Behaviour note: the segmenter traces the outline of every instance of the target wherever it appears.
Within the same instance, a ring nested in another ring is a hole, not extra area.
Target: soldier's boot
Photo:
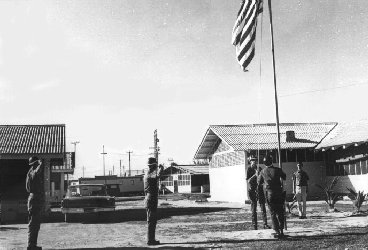
[[[30,227],[28,234],[28,245],[27,250],[30,249],[34,250],[36,249],[40,249],[37,246],[38,231],[39,231],[38,229],[34,227]]]
[[[153,222],[149,223],[148,224],[147,241],[147,245],[157,245],[161,243],[157,240],[155,240],[155,235],[156,223],[151,223]]]

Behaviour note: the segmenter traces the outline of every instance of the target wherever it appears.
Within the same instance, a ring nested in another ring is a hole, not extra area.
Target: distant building
[[[29,157],[35,155],[42,160],[44,168],[44,185],[46,205],[47,210],[52,202],[60,201],[65,193],[64,182],[66,174],[72,174],[74,170],[74,153],[67,153],[65,150],[65,125],[61,125],[0,125],[0,179],[1,201],[1,222],[12,221],[21,218],[26,221],[27,211],[27,199],[28,195],[25,188],[25,182],[27,173],[29,169],[28,161]]]
[[[273,155],[274,164],[278,166],[278,156],[277,151],[278,147],[277,130],[275,124],[248,124],[244,125],[217,125],[209,126],[194,156],[194,160],[208,160],[209,164],[210,192],[212,200],[243,202],[248,199],[247,191],[246,172],[250,165],[247,159],[248,155],[256,155],[262,161],[264,155],[268,153]],[[301,160],[304,164],[304,169],[308,174],[310,178],[309,185],[310,183],[309,195],[320,195],[321,191],[317,188],[315,184],[322,184],[326,180],[326,176],[324,156],[321,150],[315,151],[315,147],[333,130],[337,123],[286,123],[280,125],[281,147],[281,157],[283,170],[287,175],[287,179],[285,183],[285,188],[289,195],[292,191],[292,173],[297,170],[296,163]]]
[[[123,177],[119,177],[116,175],[110,175],[108,176],[96,176],[93,178],[79,178],[79,184],[106,184],[109,195],[117,196],[144,195],[143,175],[131,176]]]
[[[173,165],[169,167],[164,170],[162,180],[161,178],[161,183],[166,190],[173,193],[188,193],[209,192],[210,185],[209,178],[209,165],[177,165],[173,164]]]

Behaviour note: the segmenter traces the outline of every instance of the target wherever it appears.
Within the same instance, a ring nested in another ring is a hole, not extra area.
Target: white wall
[[[185,185],[183,186],[178,186],[178,193],[191,193],[191,185]]]
[[[246,170],[244,165],[237,165],[233,166],[230,166],[214,168],[209,169],[211,201],[220,201],[239,202],[243,203],[244,201],[248,199],[247,194],[246,188],[246,183],[245,176]]]
[[[365,175],[354,175],[340,176],[334,190],[335,192],[344,193],[350,193],[347,189],[347,187],[354,189],[356,192],[359,191],[364,191],[364,193],[368,193],[368,174],[363,174]],[[331,183],[331,182],[335,176],[329,176],[325,179],[327,179],[327,183]]]

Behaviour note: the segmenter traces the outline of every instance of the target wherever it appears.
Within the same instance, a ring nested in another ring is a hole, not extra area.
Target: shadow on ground
[[[351,228],[344,233],[330,234],[319,235],[309,236],[287,236],[283,239],[246,239],[242,240],[234,239],[225,239],[202,241],[192,242],[192,241],[176,243],[175,241],[168,243],[164,243],[158,246],[155,246],[156,249],[210,249],[231,247],[232,244],[236,245],[236,248],[245,247],[241,244],[258,243],[263,243],[269,246],[269,244],[274,244],[274,246],[282,246],[286,248],[294,246],[293,242],[297,242],[301,241],[308,242],[308,241],[312,242],[316,240],[327,240],[344,239],[345,236],[350,236],[365,237],[368,233],[368,227],[364,228]],[[125,249],[150,249],[150,247],[103,247],[101,248],[83,248],[84,250],[101,249],[108,249],[112,250]],[[208,247],[192,247],[194,245],[208,245]],[[191,247],[188,247],[184,245],[191,245]],[[226,246],[223,244],[230,244]],[[72,250],[72,248],[69,249]]]
[[[132,221],[146,221],[146,211],[144,207],[140,208],[121,209],[109,212],[96,213],[76,214],[70,214],[68,221],[71,223],[75,222],[80,223],[118,223]],[[187,207],[183,208],[167,207],[158,208],[158,213],[159,219],[164,219],[169,218],[173,216],[190,215],[194,215],[204,213],[209,213],[223,211],[234,208],[212,207]],[[42,223],[57,223],[64,222],[64,215],[60,212],[51,212],[48,216],[44,218]],[[20,224],[27,223],[27,219],[20,217],[20,219],[11,223],[7,223],[7,225],[14,224]],[[3,231],[6,230],[15,230],[10,227],[8,229],[5,227],[1,227]]]

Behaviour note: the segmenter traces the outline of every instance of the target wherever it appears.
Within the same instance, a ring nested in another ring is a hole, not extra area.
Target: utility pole
[[[103,156],[103,174],[105,177],[105,155],[107,154],[104,149],[104,144],[103,146],[103,152],[101,153]]]
[[[122,162],[120,158],[120,177],[122,177],[122,166],[121,162]]]
[[[75,160],[74,164],[75,164],[74,168],[76,168],[77,163],[76,152],[77,144],[81,143],[79,142],[81,141],[75,141],[70,143],[74,145],[74,162]],[[69,175],[67,172],[66,176],[67,174],[67,185],[69,185]]]
[[[84,175],[85,171],[84,173],[85,169],[85,166],[82,167],[83,173],[83,177],[84,179]]]
[[[156,158],[156,162],[158,163],[158,159],[159,151],[160,150],[158,146],[159,138],[158,140],[157,133],[157,129],[155,129],[154,132],[154,157]]]
[[[133,151],[128,151],[127,154],[128,152],[129,160],[129,176],[131,176],[131,163],[130,165],[131,159],[130,161],[131,157],[131,153],[133,153]]]
[[[113,167],[112,175],[114,175],[114,164]]]

